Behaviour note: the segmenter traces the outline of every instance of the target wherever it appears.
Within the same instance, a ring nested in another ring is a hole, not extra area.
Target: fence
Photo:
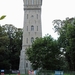
[[[55,74],[55,71],[51,71],[51,70],[43,70],[43,71],[39,71],[39,72],[38,71],[36,75],[75,75],[75,71],[57,71],[58,72],[61,72],[57,74]],[[61,73],[62,72],[62,73]]]
[[[42,71],[37,71],[36,74],[32,74],[32,75],[75,75],[75,71],[62,71],[63,72],[63,74],[60,73],[60,74],[55,74],[55,71],[51,71],[51,70],[42,70]],[[10,70],[4,70],[4,75],[19,75],[18,73],[20,72],[17,70],[10,71]],[[0,71],[0,74],[1,74],[1,71]],[[26,75],[25,73],[24,75]],[[21,75],[21,74],[20,75]],[[22,74],[23,75],[23,74]],[[31,74],[30,75],[31,75]]]
[[[10,74],[19,75],[20,71],[19,73],[19,70],[4,70],[4,75],[6,74],[7,75],[12,75]],[[0,75],[1,75],[1,69],[0,71]]]
[[[37,72],[37,75],[54,75],[54,71],[48,70],[44,70]]]

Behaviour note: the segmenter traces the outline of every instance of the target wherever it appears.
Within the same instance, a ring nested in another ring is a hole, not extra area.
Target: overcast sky
[[[55,31],[52,29],[53,27],[52,21],[56,19],[60,19],[63,20],[67,17],[72,18],[70,17],[75,17],[75,0],[43,0],[42,7],[42,14],[41,12],[42,16],[41,15],[42,19],[41,17],[42,21],[42,36],[45,36],[45,34],[49,34],[54,38],[56,39],[57,38],[57,34],[53,32]],[[21,28],[23,28],[24,15],[23,4],[23,0],[0,0],[0,17],[2,15],[6,15],[6,18],[4,20],[0,21],[1,26],[2,25],[7,24],[12,24],[16,27]]]

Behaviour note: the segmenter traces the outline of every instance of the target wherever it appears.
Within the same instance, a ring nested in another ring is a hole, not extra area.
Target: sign
[[[4,75],[4,70],[1,70],[1,75]]]
[[[63,71],[55,71],[55,75],[63,75]]]
[[[18,70],[12,70],[12,73],[15,74],[20,73],[20,71]]]
[[[4,70],[2,70],[0,71],[4,73]]]
[[[34,74],[34,71],[29,70],[28,73],[29,74]]]

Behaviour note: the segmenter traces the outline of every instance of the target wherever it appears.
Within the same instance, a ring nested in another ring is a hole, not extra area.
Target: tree
[[[58,22],[57,24],[58,20],[56,20],[52,21],[54,22],[54,27],[55,29],[59,34],[60,35],[58,39],[60,48],[63,47],[63,53],[65,50],[65,54],[64,54],[66,58],[67,63],[68,61],[69,70],[73,70],[74,72],[75,68],[75,48],[74,44],[75,40],[75,18],[71,18],[69,19],[68,17],[67,19],[62,21],[60,20],[59,24]],[[60,25],[60,26],[59,27],[59,25]]]
[[[0,25],[0,69],[18,69],[19,67],[19,57],[22,44],[22,34],[23,32],[21,28],[17,28],[10,24],[11,25],[5,24],[7,25],[3,25],[2,28]],[[4,15],[0,17],[0,20],[2,20],[7,16],[5,15]]]
[[[9,38],[7,36],[6,32],[4,32],[4,30],[0,25],[0,69],[5,69],[5,68],[9,69],[9,52],[7,48],[9,44]]]
[[[10,59],[9,57],[10,61],[10,64],[12,69],[18,69],[19,67],[19,58],[20,52],[22,45],[22,34],[23,32],[21,28],[17,28],[11,24],[9,25],[7,24],[2,26],[5,30],[7,33],[7,35],[10,41],[9,40],[8,50],[10,50]]]
[[[38,38],[33,42],[31,47],[29,48],[27,48],[26,53],[28,57],[28,59],[32,64],[33,69],[37,69],[40,68],[44,69],[49,70],[61,69],[61,65],[63,65],[61,58],[61,53],[58,47],[58,45],[57,41],[53,39],[50,35],[48,35],[43,38]]]
[[[9,68],[14,69],[18,69],[19,67],[19,57],[22,44],[22,34],[23,32],[21,28],[17,28],[14,26],[10,24],[11,25],[6,24],[1,26],[0,27],[0,58],[3,58],[1,59],[0,60],[0,69],[11,69]]]

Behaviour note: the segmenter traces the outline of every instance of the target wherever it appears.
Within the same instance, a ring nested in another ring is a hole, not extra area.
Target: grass
[[[65,73],[62,75],[73,75],[75,74]],[[19,75],[17,74],[3,74],[6,75]],[[51,73],[48,75],[55,75],[55,73]],[[22,75],[27,75],[25,74],[19,74]],[[42,74],[38,74],[36,75],[40,75]]]
[[[3,74],[6,75],[19,75],[17,74]],[[22,75],[27,75],[25,74],[19,74]]]

